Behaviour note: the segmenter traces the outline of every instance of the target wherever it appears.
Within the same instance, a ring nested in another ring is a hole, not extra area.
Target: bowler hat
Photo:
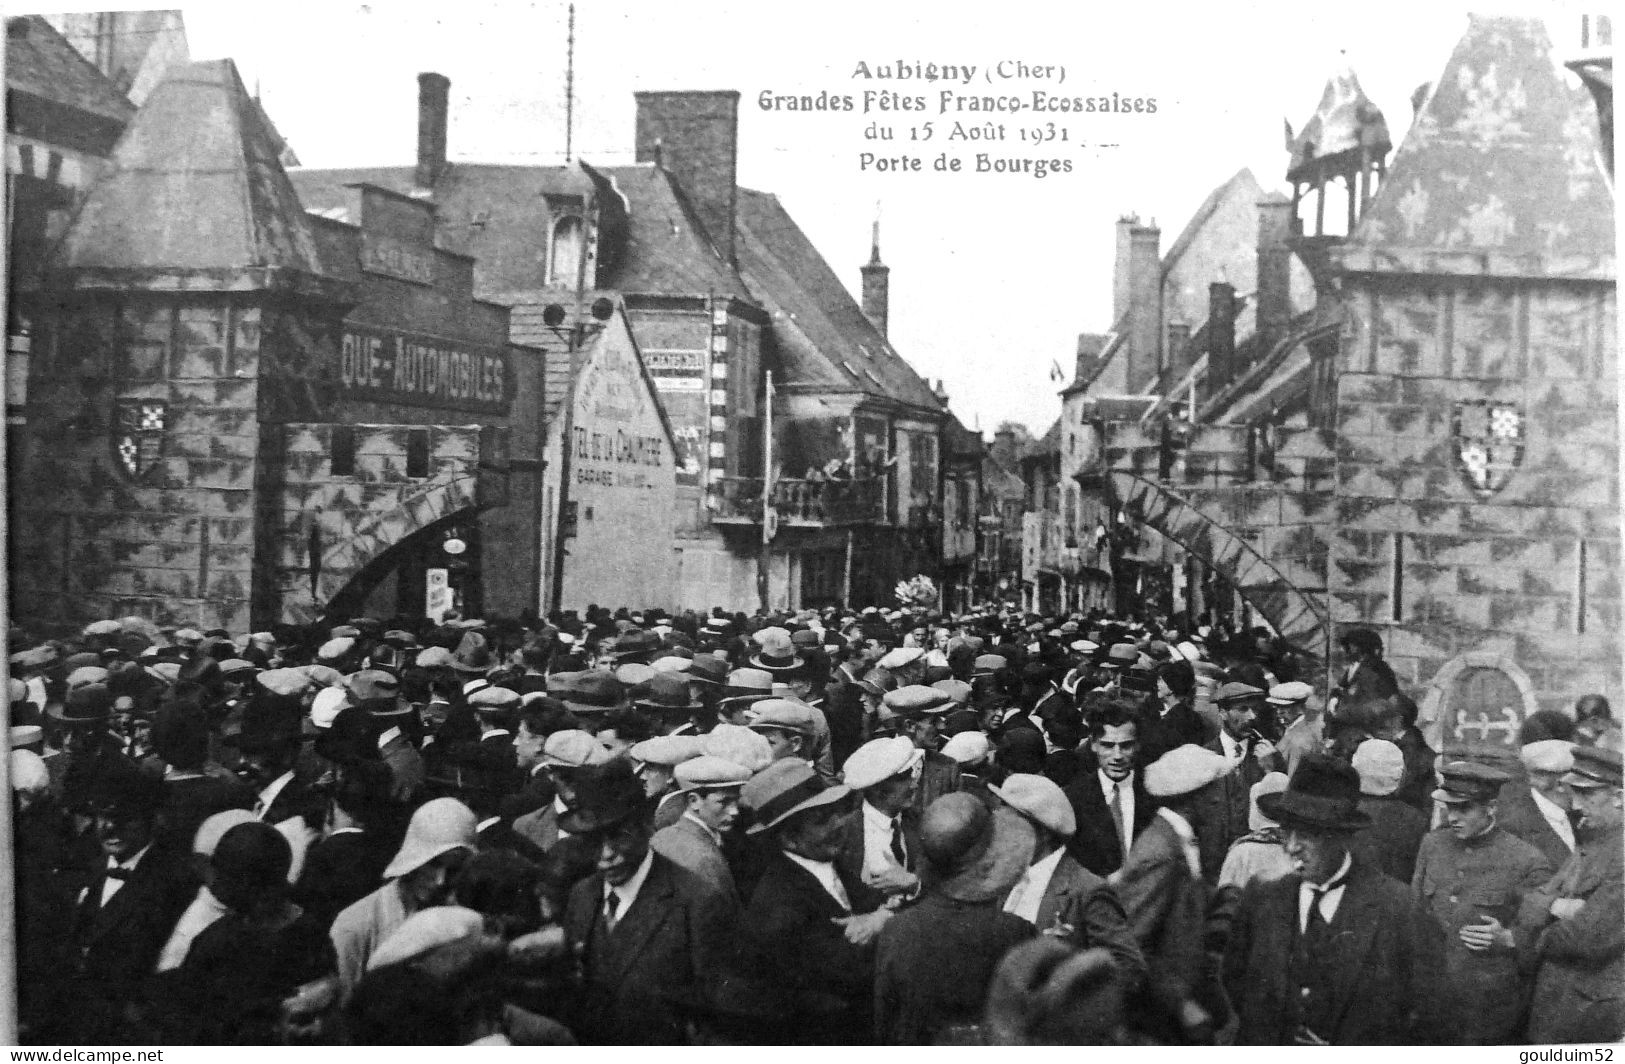
[[[563,702],[571,712],[579,714],[603,714],[620,707],[623,700],[623,687],[612,675],[599,669],[564,673],[554,673],[547,678],[547,694]]]
[[[1270,819],[1284,826],[1339,832],[1351,832],[1370,824],[1369,816],[1359,810],[1360,780],[1357,771],[1348,763],[1325,754],[1306,753],[1300,761],[1284,792],[1259,796],[1258,809]]]
[[[637,707],[658,712],[688,712],[702,708],[702,703],[690,695],[687,681],[683,674],[662,672],[650,677],[646,682],[644,695],[632,703]]]
[[[648,656],[661,649],[661,641],[654,633],[638,629],[631,629],[618,636],[610,646],[608,652],[609,656],[617,661],[641,655]]]
[[[112,694],[104,684],[88,684],[69,692],[64,703],[59,705],[53,703],[47,707],[47,714],[67,726],[105,724],[111,715]]]
[[[598,767],[581,772],[576,777],[576,805],[559,815],[558,822],[560,829],[573,835],[587,834],[608,829],[652,812],[652,803],[648,800],[643,783],[626,760],[616,759]]]

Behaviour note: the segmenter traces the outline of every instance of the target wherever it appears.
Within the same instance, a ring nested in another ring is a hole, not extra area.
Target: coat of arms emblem
[[[1525,453],[1525,414],[1516,403],[1486,400],[1459,401],[1455,407],[1453,428],[1458,465],[1467,484],[1481,498],[1489,498],[1504,487],[1521,464]]]
[[[128,476],[137,479],[143,478],[157,465],[163,454],[163,442],[167,419],[167,404],[160,401],[136,400],[119,400],[115,406],[115,426],[112,439],[115,460],[120,470]]]

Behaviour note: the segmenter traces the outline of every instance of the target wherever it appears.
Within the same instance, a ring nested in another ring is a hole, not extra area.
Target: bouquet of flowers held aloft
[[[935,607],[939,599],[938,591],[933,581],[921,573],[910,579],[899,582],[894,590],[900,605],[906,608],[910,607],[928,609]]]

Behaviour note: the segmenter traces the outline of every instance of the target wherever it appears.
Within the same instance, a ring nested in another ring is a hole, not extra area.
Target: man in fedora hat
[[[703,754],[675,766],[676,798],[683,803],[683,810],[676,822],[655,832],[651,844],[655,851],[696,876],[722,898],[730,912],[738,912],[741,902],[733,873],[724,854],[724,839],[738,820],[740,792],[753,773],[747,768],[722,758]]]
[[[1431,796],[1442,805],[1444,826],[1424,837],[1415,860],[1412,885],[1417,900],[1427,908],[1445,932],[1445,962],[1450,998],[1458,1010],[1458,1029],[1465,1043],[1481,1045],[1507,1044],[1520,1039],[1529,987],[1520,970],[1513,929],[1521,901],[1550,878],[1554,867],[1533,847],[1502,830],[1496,823],[1497,796],[1511,775],[1490,765],[1455,761],[1440,770],[1441,785]],[[1399,809],[1411,810],[1405,803],[1395,802]],[[1396,747],[1392,756],[1403,765]]]
[[[883,907],[866,914],[853,908],[853,893],[860,884],[842,875],[835,862],[843,847],[851,791],[844,785],[830,785],[804,762],[786,758],[756,773],[742,790],[742,801],[755,817],[748,834],[764,838],[773,848],[738,920],[736,934],[739,944],[737,976],[749,993],[772,1003],[783,1018],[769,1040],[802,1044],[864,1044],[871,1038],[874,985],[873,941],[892,913]]]
[[[674,1044],[683,1030],[664,992],[679,986],[711,987],[717,978],[718,953],[726,939],[727,912],[720,895],[651,847],[653,806],[628,763],[612,762],[583,780],[578,803],[561,817],[560,826],[597,850],[597,870],[572,888],[564,917],[566,936],[579,961],[583,991],[575,1026],[582,1040],[591,1044]]]
[[[920,842],[931,877],[921,899],[883,927],[877,943],[875,967],[875,1030],[878,1042],[891,1045],[931,1045],[951,1029],[976,1026],[996,967],[1007,951],[1034,935],[1034,925],[1002,909],[1000,902],[1028,867],[1036,836],[1030,823],[1009,807],[993,811],[973,795],[952,793],[932,802],[921,821]]]
[[[1349,854],[1349,837],[1366,822],[1358,807],[1360,779],[1349,764],[1320,753],[1304,756],[1285,791],[1260,797],[1260,810],[1283,827],[1284,847],[1297,870],[1277,880],[1253,880],[1239,898],[1224,964],[1224,977],[1239,1018],[1238,1043],[1254,1045],[1450,1044],[1456,1037],[1445,993],[1443,932],[1407,889]]]
[[[1525,898],[1519,914],[1518,937],[1537,962],[1528,1034],[1531,1043],[1616,1042],[1625,1034],[1625,895],[1622,891],[1622,772],[1620,751],[1594,747],[1575,747],[1572,767],[1562,780],[1570,790],[1572,807],[1583,817],[1576,831],[1577,849],[1551,879]]]

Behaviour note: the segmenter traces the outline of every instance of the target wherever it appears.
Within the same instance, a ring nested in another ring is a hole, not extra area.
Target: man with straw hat
[[[1282,825],[1285,849],[1296,871],[1277,880],[1255,881],[1242,890],[1224,962],[1224,978],[1239,1019],[1239,1045],[1351,1045],[1451,1043],[1455,1036],[1445,993],[1442,931],[1406,888],[1349,855],[1349,837],[1367,822],[1359,810],[1359,777],[1350,765],[1325,754],[1306,754],[1283,792],[1260,797],[1261,812]]]

